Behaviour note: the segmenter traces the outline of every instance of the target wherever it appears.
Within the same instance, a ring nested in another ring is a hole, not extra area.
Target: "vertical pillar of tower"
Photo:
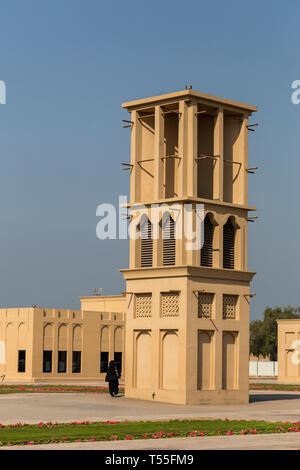
[[[185,101],[179,101],[179,115],[178,138],[178,154],[180,158],[179,168],[178,189],[178,196],[182,197],[187,194],[187,182],[186,178],[187,172],[187,161],[186,157],[187,151],[187,105]]]
[[[161,158],[164,153],[164,120],[161,107],[159,106],[155,106],[155,129],[154,152],[154,201],[157,201],[163,197],[164,197],[163,184],[164,179],[163,177],[164,163]]]
[[[224,108],[220,107],[217,114],[215,121],[214,136],[214,154],[220,156],[217,156],[215,162],[213,184],[213,199],[223,201],[223,191],[224,169],[224,114],[223,109]],[[213,267],[223,268],[223,234],[222,229],[219,225],[215,227],[214,248],[216,249],[213,253]]]
[[[223,201],[223,182],[224,160],[224,118],[223,109],[220,107],[215,120],[214,137],[214,154],[218,156],[215,161],[214,171],[213,186],[213,199]]]
[[[155,106],[155,128],[154,151],[154,203],[164,197],[164,189],[163,185],[164,181],[164,171],[165,161],[160,158],[164,156],[164,118],[162,112],[161,106]],[[156,215],[155,220],[152,220],[154,233],[155,233],[153,241],[153,267],[157,267],[160,263],[159,242],[159,213],[155,212]]]
[[[196,220],[197,216],[196,211],[196,203],[190,203],[184,207],[183,220],[184,231],[183,236],[183,249],[185,253],[185,263],[188,265],[196,265],[197,261],[197,250],[196,246],[192,247],[193,243],[195,246],[196,236],[200,235],[195,233],[199,227]],[[193,234],[197,234],[192,238],[191,238]]]
[[[187,170],[188,166],[187,159],[187,136],[188,114],[188,107],[186,101],[179,101],[179,113],[178,140],[178,152],[180,159],[179,168],[178,191],[178,196],[182,197],[188,194],[187,187],[188,189],[187,180]],[[177,263],[182,265],[186,263],[185,258],[184,239],[183,235],[184,221],[183,204],[181,204],[181,213],[180,217],[181,225],[177,229],[181,232],[176,244],[177,256]]]
[[[242,128],[241,133],[242,131],[242,160],[243,182],[243,199],[242,204],[247,206],[248,202],[248,172],[246,171],[248,167],[248,127],[247,129],[248,121],[248,117],[245,115],[243,119]]]
[[[132,166],[130,170],[130,203],[133,204],[140,200],[140,183],[138,175],[139,168],[137,163],[140,159],[141,155],[141,124],[138,118],[138,111],[132,111],[131,115],[131,119],[133,123],[131,134],[131,164]],[[130,246],[129,255],[129,265],[131,269],[137,267],[137,250],[136,248],[137,242],[134,238],[130,237],[129,242]]]
[[[188,108],[188,145],[186,158],[187,160],[187,195],[191,197],[197,197],[197,173],[196,168],[197,148],[197,104],[193,101]]]
[[[138,240],[136,240],[132,237],[130,235],[129,240],[129,265],[130,269],[133,269],[138,267],[137,259],[138,253],[138,247],[137,249],[138,244]]]
[[[219,263],[217,267],[221,269],[223,268],[223,226],[224,224],[222,223],[218,225],[217,230],[216,237],[218,237],[217,244],[218,242],[219,252]]]
[[[247,222],[246,220],[245,225],[243,228],[243,233],[244,237],[243,242],[244,251],[243,262],[243,267],[242,269],[246,271],[248,270],[248,229]]]
[[[137,111],[132,111],[131,115],[131,119],[133,123],[131,133],[131,164],[132,165],[130,172],[130,202],[133,203],[137,202],[139,199],[139,195],[138,191],[139,187],[138,176],[138,166],[137,162],[139,159],[139,155],[141,152],[140,144],[141,128],[141,124],[139,118],[138,120],[138,115]]]
[[[242,137],[242,153],[241,157],[242,161],[242,166],[241,168],[243,173],[242,190],[242,204],[247,206],[248,202],[248,174],[247,170],[248,166],[248,117],[245,113],[243,119],[241,131]],[[241,256],[241,270],[247,270],[247,249],[248,243],[247,237],[248,227],[246,221],[241,227],[241,235],[242,239],[241,248],[242,251]]]
[[[175,228],[176,226],[176,259],[175,264],[177,265],[181,265],[185,264],[185,260],[184,239],[184,204],[182,203],[176,203],[175,205],[175,209],[173,213],[176,223]]]
[[[188,127],[187,132],[188,140],[188,144],[186,156],[187,166],[186,178],[187,182],[187,196],[193,198],[197,197],[197,165],[196,161],[198,144],[197,143],[198,136],[197,127],[197,103],[193,102],[189,104],[188,111]],[[187,250],[185,254],[185,258],[186,264],[190,265],[194,264],[196,254],[195,250]],[[193,207],[193,215],[189,222],[191,224],[192,222],[192,230],[195,231],[195,219],[194,204]],[[186,212],[183,217],[188,217]]]

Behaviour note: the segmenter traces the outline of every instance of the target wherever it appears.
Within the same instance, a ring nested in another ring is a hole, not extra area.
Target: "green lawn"
[[[300,423],[276,423],[260,421],[230,420],[177,420],[154,422],[94,422],[58,424],[56,423],[42,423],[34,425],[20,425],[0,426],[0,445],[12,445],[62,442],[83,441],[101,441],[108,440],[165,438],[191,436],[191,438],[197,436],[208,436],[242,434],[278,433],[293,432],[300,432]]]
[[[108,393],[108,386],[91,386],[57,385],[47,385],[49,384],[41,385],[8,385],[0,384],[0,394],[15,393]],[[122,393],[124,390],[124,386],[120,386],[119,388]]]

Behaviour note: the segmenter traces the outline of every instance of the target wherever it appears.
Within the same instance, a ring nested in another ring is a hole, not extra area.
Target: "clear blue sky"
[[[252,302],[251,318],[258,318],[266,306],[300,305],[299,240],[300,107],[291,103],[291,82],[300,78],[299,18],[300,6],[298,0],[265,2],[217,1],[161,1],[41,0],[2,0],[0,4],[0,79],[7,83],[7,105],[0,105],[0,149],[1,161],[0,184],[0,303],[2,307],[32,305],[79,308],[78,295],[91,295],[93,287],[103,287],[104,293],[117,293],[125,288],[119,268],[128,266],[128,241],[99,241],[95,235],[97,205],[103,202],[117,203],[118,194],[128,194],[128,174],[121,171],[121,162],[129,159],[130,130],[122,128],[122,120],[128,117],[121,107],[122,102],[162,93],[180,90],[190,83],[196,90],[260,106],[255,119],[261,124],[255,133],[249,133],[250,166],[259,165],[258,175],[250,175],[249,203],[259,207],[259,220],[249,225],[249,269],[259,271],[251,288],[257,295]]]

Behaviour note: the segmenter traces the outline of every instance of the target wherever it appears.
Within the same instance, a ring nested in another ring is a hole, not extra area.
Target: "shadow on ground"
[[[268,401],[291,400],[296,399],[300,399],[300,394],[294,394],[296,393],[290,394],[278,394],[280,393],[273,394],[269,394],[265,393],[267,394],[250,394],[249,397],[249,403],[261,402]]]

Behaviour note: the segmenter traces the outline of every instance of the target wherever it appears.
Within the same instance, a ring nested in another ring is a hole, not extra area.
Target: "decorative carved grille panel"
[[[212,318],[213,305],[214,295],[213,293],[198,293],[198,317],[200,318],[204,318],[204,317],[208,318]]]
[[[136,317],[151,317],[152,315],[152,294],[150,293],[146,293],[144,294],[136,294]]]
[[[165,292],[167,293],[162,293],[162,315],[163,317],[170,316],[178,316],[179,314],[179,293],[171,293]]]
[[[238,296],[236,295],[223,295],[223,319],[236,319],[237,309]]]

